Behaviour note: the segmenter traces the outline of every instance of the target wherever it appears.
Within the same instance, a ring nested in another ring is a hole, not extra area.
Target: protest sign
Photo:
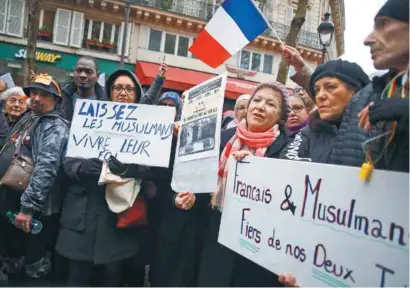
[[[179,132],[176,157],[175,162],[183,162],[192,160],[217,156],[219,151],[220,134],[221,118],[223,101],[226,82],[226,74],[224,75],[215,77],[185,92],[186,96],[184,100],[183,109],[181,120],[181,124]]]
[[[301,286],[336,286],[340,287],[359,286],[409,286],[409,173],[374,171],[370,183],[359,179],[359,168],[252,157],[247,157],[240,163],[231,158],[229,164],[229,172],[218,242],[277,274],[290,273],[294,275]]]
[[[190,191],[194,193],[203,193],[215,191],[216,187],[220,140],[222,115],[224,95],[226,85],[227,75],[228,74],[224,73],[196,86],[189,90],[185,91],[185,96],[181,121],[178,138],[172,182],[171,186],[176,192],[185,191]]]
[[[5,74],[1,76],[0,75],[0,80],[2,80],[6,82],[9,89],[10,88],[15,87],[15,84],[12,77],[10,73],[7,73]]]
[[[107,159],[112,155],[116,156],[121,162],[131,164],[139,164],[149,166],[168,167],[172,139],[174,118],[176,113],[175,109],[170,107],[120,103],[103,101],[85,100],[79,99],[76,103],[72,122],[67,150],[67,157],[72,157],[88,159],[92,158]]]

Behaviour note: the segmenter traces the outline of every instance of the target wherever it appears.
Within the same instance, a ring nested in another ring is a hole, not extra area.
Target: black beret
[[[409,23],[409,0],[388,0],[375,16],[375,18],[380,17],[387,17],[404,22]]]
[[[315,83],[322,78],[329,77],[339,78],[338,79],[344,82],[357,91],[366,86],[370,81],[368,76],[363,70],[360,66],[355,63],[338,59],[339,60],[331,60],[317,67],[313,73],[310,78],[309,85],[309,89],[312,96],[315,96]]]

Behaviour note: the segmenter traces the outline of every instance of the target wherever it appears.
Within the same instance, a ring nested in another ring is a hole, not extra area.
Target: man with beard
[[[65,85],[62,90],[63,100],[59,109],[61,116],[69,121],[72,120],[75,104],[77,99],[84,99],[108,101],[103,87],[97,82],[99,77],[98,66],[96,59],[88,56],[81,56],[78,60],[74,69],[74,82]],[[159,97],[162,86],[164,82],[167,69],[167,65],[161,64],[159,69],[159,73],[144,97],[151,100],[151,104],[156,103]]]

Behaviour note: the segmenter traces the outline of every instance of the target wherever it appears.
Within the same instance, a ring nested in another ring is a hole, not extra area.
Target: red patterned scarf
[[[227,163],[230,156],[233,152],[243,150],[248,150],[255,156],[260,157],[264,157],[268,147],[273,143],[280,134],[279,125],[276,125],[268,131],[261,133],[250,132],[247,128],[246,121],[244,120],[239,123],[236,133],[229,141],[226,145],[220,157],[218,175],[218,181],[216,194],[212,200],[212,204],[221,208],[222,208],[223,204],[226,186],[226,182],[228,173],[228,167]]]

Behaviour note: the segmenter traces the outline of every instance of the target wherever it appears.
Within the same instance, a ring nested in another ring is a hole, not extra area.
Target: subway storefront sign
[[[37,50],[35,59],[39,62],[51,63],[53,64],[57,62],[55,61],[61,60],[62,56],[61,54],[56,54],[45,52],[38,51]],[[15,54],[15,58],[18,59],[25,59],[26,57],[27,52],[26,49],[21,49]]]
[[[73,71],[76,63],[80,55],[45,49],[37,49],[36,58],[36,66],[43,66],[56,68],[67,71],[69,74]],[[26,48],[25,46],[2,42],[0,44],[0,60],[12,61],[19,62],[24,60],[26,56]],[[108,75],[115,71],[119,69],[119,62],[102,59],[97,58],[97,62],[99,66],[99,72]],[[125,64],[125,69],[132,71],[134,70],[134,65]],[[1,71],[4,67],[0,67]]]

